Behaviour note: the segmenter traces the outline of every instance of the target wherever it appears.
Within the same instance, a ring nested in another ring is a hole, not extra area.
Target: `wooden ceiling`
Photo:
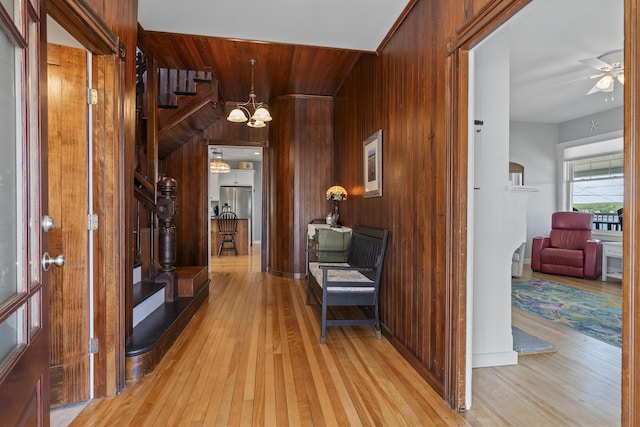
[[[334,96],[360,57],[371,53],[338,49],[286,44],[243,41],[209,37],[147,31],[139,28],[139,43],[146,54],[156,57],[160,66],[174,69],[204,71],[211,72],[218,82],[221,101],[244,102],[249,99],[251,84],[251,69],[248,59],[257,59],[254,71],[255,90],[258,102],[266,102],[280,96],[293,94],[300,95]]]

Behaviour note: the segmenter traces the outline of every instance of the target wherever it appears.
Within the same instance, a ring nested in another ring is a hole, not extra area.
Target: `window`
[[[580,211],[614,213],[623,206],[624,189],[623,170],[623,153],[611,154],[567,161],[566,166],[569,189],[569,206]]]

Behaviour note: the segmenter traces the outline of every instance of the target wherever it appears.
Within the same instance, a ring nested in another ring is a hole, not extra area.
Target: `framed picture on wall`
[[[366,198],[382,196],[382,130],[380,129],[364,141],[363,145],[364,177],[364,197]]]

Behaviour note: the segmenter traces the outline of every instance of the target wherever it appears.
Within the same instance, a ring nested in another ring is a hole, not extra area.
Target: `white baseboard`
[[[518,365],[518,352],[511,350],[513,351],[497,352],[493,353],[473,354],[472,359],[472,368],[491,367],[495,366]]]

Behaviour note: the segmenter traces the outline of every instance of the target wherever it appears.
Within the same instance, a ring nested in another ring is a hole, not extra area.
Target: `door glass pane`
[[[41,311],[40,306],[41,308],[41,291],[38,291],[31,297],[30,302],[30,330],[33,335],[41,326],[41,317],[40,315]]]
[[[2,4],[9,15],[15,21],[16,4],[16,0],[0,0],[0,4]]]
[[[0,0],[0,2],[6,11],[12,19],[15,25],[21,33],[23,29],[22,18],[22,0]]]
[[[23,307],[16,311],[4,321],[0,323],[0,367],[4,360],[11,352],[14,349],[20,344],[24,344],[24,334],[22,333],[23,317],[25,312]]]
[[[40,253],[40,224],[41,214],[39,200],[41,192],[40,185],[40,177],[39,128],[38,93],[36,89],[39,81],[38,62],[39,50],[35,48],[38,44],[37,36],[38,32],[36,23],[30,20],[28,39],[29,46],[33,47],[29,49],[28,70],[27,98],[29,105],[29,185],[29,261],[29,282],[41,282]]]
[[[18,246],[18,227],[21,210],[18,198],[18,184],[16,164],[20,161],[18,152],[19,142],[17,124],[20,120],[16,81],[19,81],[16,49],[4,33],[0,31],[0,127],[2,134],[0,141],[0,192],[0,253],[0,304],[16,293],[18,289],[18,276],[20,248]]]

